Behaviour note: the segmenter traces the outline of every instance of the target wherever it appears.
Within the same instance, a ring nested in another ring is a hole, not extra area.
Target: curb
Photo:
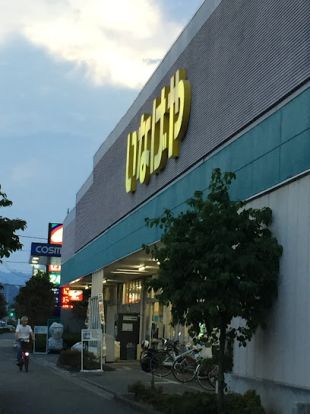
[[[112,395],[114,399],[120,402],[125,405],[130,406],[138,411],[142,413],[153,414],[162,414],[162,413],[154,409],[150,406],[134,400],[123,395],[119,394],[107,387],[94,381],[93,381],[86,377],[81,376],[78,380],[85,382],[106,392]],[[70,374],[73,373],[57,366],[55,363],[46,362],[42,365],[44,365],[57,372],[57,371],[61,374],[63,374],[66,378],[70,378]],[[80,372],[76,372],[73,374],[77,374]],[[1,409],[0,410],[0,414],[2,414]]]
[[[132,407],[133,408],[143,413],[154,414],[162,414],[162,413],[154,409],[150,406],[136,401],[130,398],[128,398],[124,395],[119,394],[112,390],[107,387],[92,381],[84,377],[82,380],[107,392],[111,394],[112,394],[114,399]]]

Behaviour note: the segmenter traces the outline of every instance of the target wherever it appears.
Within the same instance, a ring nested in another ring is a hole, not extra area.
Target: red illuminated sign
[[[83,301],[83,291],[81,290],[69,290],[69,296],[71,301]]]
[[[61,302],[61,307],[65,309],[65,308],[69,309],[73,307],[70,302],[71,302],[70,299],[69,293],[70,289],[65,287],[63,289],[62,287]]]
[[[48,272],[59,273],[61,272],[61,265],[57,264],[51,264],[49,265],[48,266]]]
[[[72,302],[76,302],[84,300],[83,299],[83,291],[81,290],[77,290],[71,289],[67,287],[63,287],[62,289],[61,302],[61,307],[65,309],[69,309],[73,308]]]

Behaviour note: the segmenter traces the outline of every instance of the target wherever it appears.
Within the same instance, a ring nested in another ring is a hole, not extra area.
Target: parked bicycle
[[[181,353],[180,350],[178,341],[173,341],[165,339],[162,339],[162,348],[160,349],[151,346],[147,340],[142,344],[143,349],[140,356],[140,360],[141,368],[147,372],[151,372],[155,375],[161,377],[168,376],[171,372],[178,381],[184,383],[192,381],[196,378],[201,387],[208,390],[215,389],[218,376],[218,366],[214,364],[210,354],[207,358],[203,351],[207,349],[202,346],[194,346]]]
[[[190,382],[196,378],[201,387],[205,389],[215,388],[218,376],[218,366],[212,362],[212,358],[205,358],[202,353],[204,347],[198,347],[196,346],[189,349],[175,358],[175,360],[172,366],[172,372],[175,378],[179,381],[183,383]]]
[[[168,340],[170,339],[162,338],[162,348],[158,349],[153,346],[152,348],[148,341],[144,341],[143,345],[143,349],[140,356],[140,361],[141,367],[144,371],[148,372],[152,372],[156,376],[162,377],[166,376],[170,374],[173,363],[176,357],[179,353],[178,345],[178,341]]]

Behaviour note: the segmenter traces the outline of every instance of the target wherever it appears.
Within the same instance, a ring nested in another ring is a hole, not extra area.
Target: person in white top
[[[21,341],[24,342],[30,342],[30,339],[34,340],[34,335],[32,329],[28,323],[28,318],[27,316],[23,316],[20,321],[21,322],[18,326],[17,324],[15,335],[17,342],[17,364],[18,366],[20,361],[21,355]]]

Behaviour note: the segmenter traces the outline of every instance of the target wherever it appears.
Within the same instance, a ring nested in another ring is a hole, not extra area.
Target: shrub
[[[186,392],[182,395],[172,394],[167,394],[163,393],[161,388],[157,387],[154,389],[139,382],[138,382],[128,386],[128,391],[134,394],[134,398],[139,401],[152,405],[156,409],[165,414],[187,414],[192,412],[196,414],[217,414],[217,402],[216,395],[203,392]],[[260,397],[252,389],[243,395],[237,394],[229,394],[225,396],[225,414],[265,414],[265,412],[261,405]]]
[[[163,394],[164,398],[160,400],[156,403],[156,408],[162,412],[166,414],[186,414],[190,413],[201,414],[205,414],[206,412],[209,414],[217,414],[217,403],[215,395],[202,392],[185,392],[182,396],[174,394],[171,395],[167,394]]]
[[[79,371],[81,368],[81,353],[77,350],[66,349],[60,352],[57,363],[58,366],[65,369],[73,371]],[[84,359],[83,368],[89,370],[94,370],[100,368],[100,363],[94,354],[89,352],[84,351],[83,355]]]
[[[244,395],[236,394],[230,394],[226,396],[226,403],[230,410],[230,413],[235,414],[239,413],[246,414],[264,414],[265,412],[261,405],[261,401],[259,395],[258,396],[254,390],[248,390]]]
[[[76,343],[81,341],[81,334],[79,331],[78,333],[64,332],[63,335],[64,348],[70,348]]]
[[[207,406],[208,409],[208,414],[216,414],[216,401],[213,395],[198,392],[194,393],[185,392],[182,396],[175,394],[165,394],[160,386],[153,389],[140,382],[138,382],[128,386],[128,391],[134,394],[134,398],[137,400],[151,405],[158,410],[166,414],[187,414],[192,411],[196,414],[205,414]]]
[[[151,403],[151,404],[156,400],[158,396],[162,394],[162,388],[160,387],[154,387],[153,389],[144,385],[142,382],[139,381],[135,383],[128,386],[128,392],[134,394],[134,398],[139,401],[143,401],[147,403]]]
[[[57,364],[59,367],[71,370],[80,370],[81,368],[81,354],[79,351],[75,350],[67,349],[69,350],[64,350],[60,352],[57,362]]]

